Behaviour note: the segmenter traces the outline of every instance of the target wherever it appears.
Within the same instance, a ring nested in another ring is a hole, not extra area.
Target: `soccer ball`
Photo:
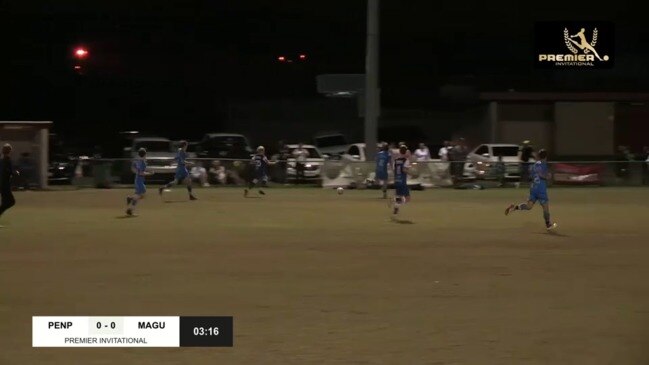
[[[338,194],[340,195],[343,194],[344,189],[342,188],[344,187],[339,187],[336,189]]]

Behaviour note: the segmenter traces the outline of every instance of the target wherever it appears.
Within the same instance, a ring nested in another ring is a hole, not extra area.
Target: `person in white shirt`
[[[193,180],[196,180],[200,182],[201,186],[205,187],[209,187],[207,171],[204,167],[200,166],[194,165],[191,169],[190,173]]]
[[[309,155],[309,151],[303,147],[303,143],[299,143],[298,148],[294,149],[292,153],[293,156],[296,160],[296,183],[298,183],[304,179],[304,175],[305,165],[307,159]]]
[[[441,160],[446,162],[449,160],[448,155],[450,143],[449,141],[444,141],[443,145],[440,149],[438,153],[439,157]]]
[[[415,156],[417,161],[427,161],[431,159],[430,152],[428,148],[426,147],[424,143],[419,143],[419,148],[415,150]]]

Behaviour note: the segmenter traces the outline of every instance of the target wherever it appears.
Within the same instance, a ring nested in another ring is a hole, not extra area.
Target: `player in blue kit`
[[[410,159],[408,153],[408,147],[402,144],[399,148],[399,154],[394,159],[392,164],[394,169],[394,175],[395,195],[394,199],[391,203],[393,210],[393,215],[397,215],[401,206],[409,202],[410,200],[410,192],[407,183],[407,176],[410,165]]]
[[[261,188],[267,183],[268,179],[268,166],[275,163],[269,161],[265,155],[265,148],[262,146],[258,146],[256,152],[252,159],[250,163],[253,168],[253,178],[249,181],[248,186],[244,191],[244,197],[247,197],[249,190],[257,186],[257,184],[261,184],[258,194],[265,195],[265,192]]]
[[[510,206],[506,208],[505,215],[508,215],[510,212],[518,210],[531,210],[536,202],[538,201],[543,208],[543,215],[547,231],[557,227],[556,223],[551,222],[550,218],[549,203],[547,192],[547,180],[549,173],[548,174],[547,157],[547,150],[541,149],[538,153],[538,160],[530,169],[531,184],[530,189],[530,194],[527,202],[516,205],[517,204],[510,204]]]
[[[131,217],[139,200],[144,199],[146,191],[145,181],[145,177],[154,174],[151,172],[146,171],[147,167],[146,160],[146,149],[140,148],[138,151],[139,158],[132,162],[131,169],[135,175],[134,185],[135,183],[135,194],[127,197],[127,207],[126,214]]]
[[[388,144],[384,142],[380,145],[380,150],[377,154],[376,159],[376,169],[375,173],[376,177],[376,181],[380,184],[383,194],[383,199],[387,198],[388,173],[388,169],[391,161],[391,156]]]
[[[178,151],[176,155],[175,160],[177,164],[176,172],[174,180],[159,189],[159,195],[163,196],[162,195],[165,189],[168,189],[175,184],[185,183],[189,196],[189,200],[197,200],[197,198],[193,195],[191,178],[187,169],[187,161],[186,163],[188,142],[183,140],[184,141],[180,141],[180,145]]]

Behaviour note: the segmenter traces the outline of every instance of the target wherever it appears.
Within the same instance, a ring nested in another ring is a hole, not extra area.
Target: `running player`
[[[407,182],[407,175],[410,164],[407,146],[401,145],[399,148],[399,153],[393,161],[394,174],[395,194],[394,201],[392,201],[393,215],[397,215],[402,204],[407,204],[410,200],[410,194]]]
[[[268,180],[268,176],[267,167],[276,162],[270,162],[265,155],[265,149],[262,145],[256,148],[256,154],[252,158],[250,163],[254,169],[254,176],[249,182],[248,187],[244,191],[244,197],[247,197],[249,190],[255,188],[260,183],[259,194],[264,195],[266,194],[262,189],[263,186],[265,186]]]
[[[550,218],[549,203],[547,192],[547,180],[548,176],[547,157],[547,150],[541,149],[538,153],[538,159],[532,167],[530,172],[532,181],[530,188],[530,193],[527,203],[511,204],[505,209],[505,215],[508,215],[510,212],[518,210],[531,210],[537,201],[540,203],[543,209],[543,215],[547,231],[557,227],[556,223],[551,222]]]
[[[383,142],[380,147],[380,150],[377,155],[376,160],[376,169],[375,173],[376,177],[376,181],[380,184],[383,194],[383,199],[387,198],[388,172],[388,167],[391,162],[391,157],[389,147],[387,143]]]
[[[164,186],[159,188],[159,195],[162,196],[165,189],[168,189],[175,184],[185,183],[189,196],[189,200],[197,200],[192,191],[192,183],[191,178],[187,169],[187,161],[186,163],[188,142],[183,140],[180,143],[175,159],[177,166],[174,180],[170,182]]]
[[[131,217],[139,200],[144,199],[146,191],[145,181],[145,177],[153,174],[153,172],[146,171],[147,167],[146,160],[146,149],[140,148],[138,151],[139,158],[133,161],[131,169],[135,175],[135,194],[127,197],[127,207],[126,214]]]

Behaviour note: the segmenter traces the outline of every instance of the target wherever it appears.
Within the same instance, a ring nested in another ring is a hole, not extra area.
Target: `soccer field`
[[[199,201],[189,202],[183,189],[174,190],[163,203],[153,188],[139,207],[137,218],[123,218],[127,190],[92,190],[16,193],[18,205],[2,218],[7,228],[0,230],[0,364],[332,364],[645,364],[649,363],[649,190],[638,188],[550,188],[552,217],[560,226],[554,235],[545,232],[540,206],[505,217],[503,211],[508,203],[524,201],[526,189],[458,190],[413,191],[413,201],[403,209],[400,223],[391,221],[385,200],[378,199],[379,191],[347,191],[342,195],[323,189],[268,189],[265,197],[244,199],[240,189],[196,189]],[[52,349],[31,347],[31,317],[35,315],[172,315],[234,315],[235,333],[234,348],[112,349]]]

